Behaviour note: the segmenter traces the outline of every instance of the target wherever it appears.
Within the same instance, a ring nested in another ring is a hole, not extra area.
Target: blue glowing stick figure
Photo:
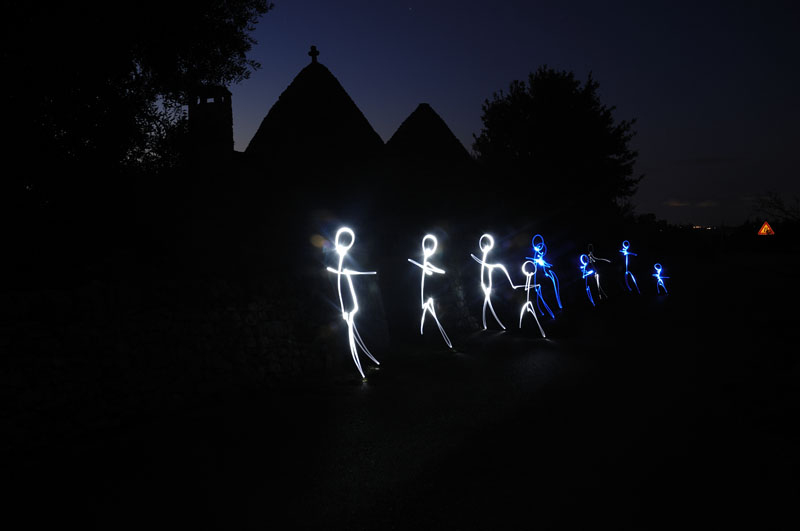
[[[581,265],[580,266],[582,277],[585,281],[585,289],[590,302],[591,302],[594,307],[595,303],[593,299],[588,281],[589,277],[595,274],[594,270],[590,268],[590,262],[589,257],[585,254],[581,254],[579,260]]]
[[[472,254],[471,257],[481,265],[481,284],[485,296],[482,311],[483,330],[487,329],[486,318],[486,310],[487,305],[498,323],[504,331],[506,328],[499,319],[491,303],[492,283],[492,273],[495,268],[500,269],[505,275],[513,289],[517,289],[519,286],[514,285],[509,273],[505,267],[501,264],[491,264],[487,262],[487,258],[488,254],[494,245],[494,240],[492,236],[488,234],[483,234],[478,242],[482,253],[482,258],[479,258]]]
[[[629,251],[630,244],[628,240],[624,240],[622,243],[622,249],[618,252],[622,253],[625,258],[625,283],[628,290],[633,291],[628,281],[629,275],[633,283],[636,288],[638,293],[640,293],[636,280],[633,274],[629,271],[628,267],[629,255],[636,256],[638,255]]]
[[[600,260],[610,263],[610,260],[602,258],[596,257],[593,253],[593,244],[589,243],[588,246],[588,252],[587,257],[590,264],[593,264]],[[608,298],[607,294],[603,290],[600,283],[600,277],[595,267],[594,275],[596,282],[598,293],[598,299],[602,299],[603,297]]]
[[[557,303],[560,309],[563,309],[560,299],[560,291],[558,278],[552,269],[552,265],[543,259],[547,251],[547,247],[541,235],[537,234],[532,239],[532,247],[534,251],[534,257],[525,257],[535,262],[538,268],[542,269],[546,277],[550,278],[553,284]],[[552,317],[554,317],[553,313],[547,305],[541,295],[541,287],[537,291],[537,307],[542,315],[544,314],[539,305],[540,300],[545,306]],[[537,280],[534,277],[534,282]]]
[[[671,278],[665,276],[661,277],[662,267],[660,263],[656,263],[654,266],[655,272],[652,276],[656,277],[657,283],[657,294],[660,294],[660,288],[663,288],[666,295],[668,292],[663,281],[666,278]]]
[[[540,292],[540,286],[537,284],[532,284],[532,279],[535,279],[537,268],[536,262],[527,259],[522,266],[522,271],[526,278],[525,288],[526,294],[526,303],[524,304],[520,313],[519,328],[521,328],[523,316],[524,316],[526,311],[530,312],[534,317],[541,333],[542,337],[546,337],[544,330],[542,328],[532,304],[530,300],[530,291],[532,287],[536,290],[537,294]]]

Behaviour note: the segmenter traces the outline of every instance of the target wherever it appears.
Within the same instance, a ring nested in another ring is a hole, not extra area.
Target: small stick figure
[[[348,250],[352,247],[355,238],[352,230],[346,227],[342,227],[337,232],[335,238],[335,249],[339,257],[337,270],[327,266],[327,271],[337,275],[337,285],[343,320],[348,324],[348,330],[349,344],[353,360],[359,372],[365,378],[360,362],[356,346],[360,348],[376,364],[380,365],[364,344],[353,320],[359,308],[352,280],[352,275],[375,275],[377,272],[361,272],[343,268],[343,262]],[[342,280],[343,276],[347,281],[350,305],[346,306],[344,300],[342,289]],[[341,240],[343,235],[349,236],[349,243],[343,244]]]
[[[475,255],[471,254],[472,258],[481,265],[481,282],[483,291],[485,295],[482,311],[482,319],[484,330],[487,329],[486,318],[486,308],[488,306],[499,325],[505,330],[506,328],[499,319],[491,303],[492,281],[492,273],[495,268],[502,270],[505,274],[511,286],[515,289],[522,286],[515,286],[506,268],[501,264],[489,264],[486,260],[488,254],[494,245],[494,240],[492,236],[488,234],[483,234],[479,241],[479,246],[482,252],[482,259],[477,258]]]
[[[532,287],[536,290],[537,294],[540,292],[540,285],[536,284],[532,284],[532,279],[535,279],[537,267],[536,263],[531,260],[526,260],[522,266],[522,271],[526,278],[525,288],[526,294],[526,302],[521,309],[519,323],[519,328],[521,328],[523,316],[524,316],[526,311],[530,312],[534,317],[541,333],[542,337],[546,337],[545,333],[539,321],[533,306],[530,300],[530,291]]]
[[[434,319],[448,347],[452,349],[452,345],[449,339],[437,317],[434,307],[434,301],[432,297],[425,300],[424,288],[425,284],[425,277],[434,274],[432,273],[444,274],[445,271],[430,264],[429,257],[433,255],[439,243],[434,235],[428,234],[422,239],[423,263],[421,264],[409,258],[408,261],[413,264],[422,269],[421,282],[421,298],[422,316],[420,324],[420,333],[423,334],[423,328],[426,314],[430,313]],[[430,243],[426,247],[426,242]]]
[[[559,281],[554,271],[552,271],[552,265],[543,259],[547,251],[547,247],[541,235],[537,234],[532,239],[532,247],[534,251],[534,257],[526,257],[526,259],[531,260],[537,265],[537,269],[540,268],[543,270],[546,277],[550,278],[553,284],[557,303],[559,308],[563,309],[560,299],[559,286]],[[537,284],[535,275],[533,281],[538,286],[537,290],[536,305],[541,315],[544,315],[540,303],[544,305],[549,314],[554,318],[554,314],[543,298],[542,293],[541,285]]]
[[[651,275],[656,278],[657,282],[657,294],[660,294],[660,288],[664,289],[665,294],[669,293],[668,292],[662,279],[670,278],[671,277],[661,276],[662,268],[661,263],[655,263],[654,266],[655,273]]]
[[[589,243],[588,246],[588,254],[586,255],[588,259],[590,264],[594,266],[595,269],[594,272],[598,293],[598,299],[602,299],[603,297],[608,298],[601,286],[599,273],[594,265],[598,260],[601,260],[610,263],[610,260],[594,256],[593,251],[593,244]]]
[[[595,274],[595,272],[590,266],[590,262],[588,256],[585,254],[581,254],[579,258],[582,277],[585,281],[585,289],[590,302],[591,302],[594,307],[595,303],[593,299],[588,281],[589,277]]]
[[[625,284],[628,290],[632,292],[628,279],[629,276],[633,282],[633,284],[636,288],[638,293],[640,293],[636,280],[633,274],[628,270],[629,262],[629,256],[637,256],[637,254],[629,251],[630,244],[628,240],[624,240],[622,243],[622,249],[618,252],[622,253],[625,258]]]

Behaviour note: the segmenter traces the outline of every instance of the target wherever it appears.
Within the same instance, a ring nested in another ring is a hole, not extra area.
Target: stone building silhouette
[[[419,176],[435,182],[453,182],[452,176],[468,174],[475,172],[474,160],[442,119],[428,103],[421,103],[405,120],[387,143],[383,141],[333,73],[318,60],[319,51],[313,45],[309,54],[311,62],[301,70],[268,111],[242,156],[235,159],[253,176],[286,177],[301,175],[307,180],[318,177],[343,176],[350,182],[368,174],[372,185],[379,184],[383,189],[403,191],[402,174]],[[233,127],[231,94],[225,87],[209,86],[200,88],[189,104],[189,125],[194,155],[203,158],[233,153]]]
[[[199,87],[192,96],[188,106],[190,143],[193,157],[219,157],[229,155],[233,150],[234,143],[233,134],[233,120],[231,94],[227,87],[211,85]]]

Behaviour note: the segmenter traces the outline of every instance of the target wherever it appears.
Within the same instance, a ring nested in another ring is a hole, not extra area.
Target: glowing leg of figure
[[[557,303],[560,309],[564,309],[563,308],[560,298],[559,287],[559,283],[557,277],[555,273],[551,271],[547,271],[546,276],[550,277],[552,282],[553,282]]]
[[[358,345],[369,358],[378,365],[380,365],[380,363],[371,353],[367,348],[364,343],[359,334],[354,322],[352,327],[354,334],[356,342]]]
[[[485,297],[482,310],[482,319],[483,329],[485,330],[488,328],[486,322],[486,308],[488,304],[489,300],[488,297]]]
[[[626,287],[630,290],[628,291],[632,291],[632,289],[628,281],[628,277],[629,275],[632,281],[633,281],[633,285],[635,286],[638,293],[640,294],[640,289],[639,291],[638,285],[635,278],[633,274],[627,271],[626,272],[625,279]]]
[[[542,334],[542,337],[546,337],[545,333],[538,320],[536,313],[533,308],[533,305],[529,300],[523,307],[520,314],[519,329],[522,325],[522,319],[526,311],[530,312],[534,317],[541,334]]]
[[[539,311],[541,315],[545,315],[540,306],[540,301],[544,306],[547,311],[551,316],[551,318],[554,318],[554,315],[552,311],[549,306],[543,298],[542,293],[541,286],[537,284],[536,291],[536,304]]]
[[[346,319],[348,326],[349,344],[353,360],[359,372],[362,376],[363,379],[365,376],[361,366],[359,357],[358,356],[354,330],[354,324],[352,318],[352,316],[348,316]]]
[[[659,280],[657,284],[657,294],[660,294],[660,289],[658,288],[663,288],[665,292],[665,294],[668,294],[668,292],[662,280]]]
[[[434,319],[439,330],[442,335],[445,342],[449,348],[452,348],[452,344],[439,321],[435,313],[435,310],[433,306],[433,299],[429,299],[427,303],[426,302],[427,309],[431,314]],[[423,320],[424,318],[424,312],[423,314]]]
[[[598,298],[602,300],[603,297],[608,298],[606,294],[602,288],[600,284],[599,274],[595,274],[596,281],[598,292]]]
[[[491,299],[487,299],[488,304],[489,308],[491,311],[497,322],[501,327],[504,331],[506,328],[499,319],[491,303]],[[485,322],[485,318],[484,321],[484,328],[486,328]]]
[[[593,306],[595,306],[595,303],[591,294],[590,288],[588,282],[588,277],[585,282],[585,284],[587,295],[589,299]]]

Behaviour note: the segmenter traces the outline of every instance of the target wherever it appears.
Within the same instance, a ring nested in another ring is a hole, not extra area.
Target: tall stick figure
[[[633,281],[633,285],[635,286],[638,293],[640,293],[636,280],[633,274],[628,270],[629,264],[629,256],[637,256],[637,254],[629,251],[630,244],[628,240],[624,240],[622,243],[622,248],[619,252],[625,257],[625,284],[628,290],[632,291],[631,287],[628,280],[628,276]]]
[[[339,257],[337,270],[327,266],[328,271],[337,275],[337,286],[343,320],[347,323],[348,329],[349,344],[353,360],[359,372],[365,378],[360,362],[357,349],[358,346],[376,364],[381,365],[369,351],[361,338],[354,321],[355,316],[359,308],[352,280],[352,275],[375,275],[377,272],[361,272],[348,269],[343,267],[344,258],[354,242],[355,237],[353,231],[345,226],[337,231],[335,238],[335,249]],[[342,277],[346,278],[349,298],[346,306],[342,288]],[[348,243],[342,243],[343,236],[350,239]]]
[[[594,264],[599,260],[604,261],[610,264],[610,260],[602,258],[596,257],[593,253],[593,244],[589,243],[587,248],[588,254],[586,255],[588,259],[590,264],[594,267],[594,275],[596,282],[598,293],[598,299],[602,299],[603,297],[608,298],[607,295],[602,288],[600,282],[600,277],[597,268]]]
[[[426,301],[424,290],[426,276],[434,275],[432,273],[444,274],[445,271],[430,264],[429,257],[433,255],[438,245],[438,242],[435,236],[428,234],[422,239],[423,263],[421,264],[409,258],[408,261],[413,264],[422,269],[421,282],[421,299],[422,315],[420,325],[420,333],[423,334],[423,328],[426,314],[430,313],[434,319],[448,347],[452,349],[452,345],[436,315],[433,298],[429,297]]]
[[[655,263],[654,266],[655,273],[652,276],[656,277],[657,283],[657,294],[660,294],[660,288],[663,288],[666,295],[668,292],[662,279],[670,278],[665,276],[661,276],[662,268],[661,263]]]
[[[481,282],[483,291],[485,296],[482,311],[482,319],[484,330],[487,329],[486,318],[486,308],[488,306],[498,324],[505,330],[506,328],[499,319],[491,303],[492,283],[492,273],[495,268],[502,270],[505,274],[511,286],[515,289],[521,286],[514,285],[506,268],[501,264],[490,264],[486,261],[488,253],[494,247],[494,240],[492,236],[488,234],[483,234],[479,240],[479,244],[482,254],[481,260],[471,253],[472,258],[481,265]]]
[[[530,291],[532,287],[535,289],[538,295],[540,286],[532,283],[532,279],[535,279],[537,267],[536,263],[531,260],[526,260],[522,266],[522,271],[526,278],[525,288],[526,294],[526,302],[521,309],[519,323],[519,328],[521,328],[523,316],[524,316],[526,311],[530,312],[534,317],[541,333],[542,337],[546,337],[544,330],[542,328],[530,299]]]
[[[533,237],[531,242],[534,256],[525,258],[532,261],[537,265],[537,269],[542,268],[546,277],[550,278],[553,284],[557,303],[559,308],[563,308],[560,299],[559,286],[559,282],[557,277],[552,269],[552,265],[543,259],[547,251],[547,247],[541,235],[538,234]],[[534,284],[538,286],[536,290],[536,305],[541,315],[544,315],[540,303],[544,305],[549,314],[554,318],[554,314],[543,298],[542,293],[541,285],[536,283],[536,271],[534,271],[534,276],[533,280]]]

